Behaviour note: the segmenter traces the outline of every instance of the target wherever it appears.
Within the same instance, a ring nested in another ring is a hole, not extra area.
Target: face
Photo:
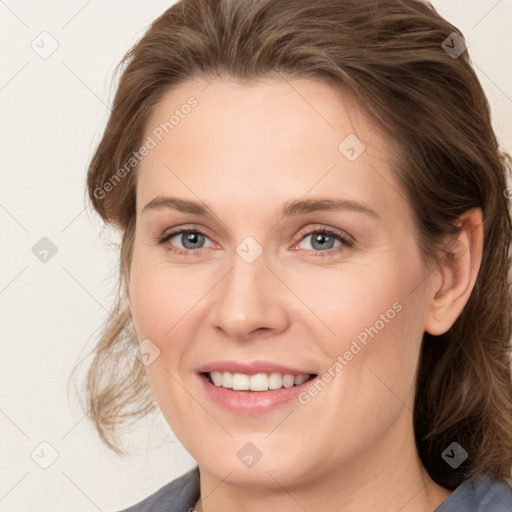
[[[129,304],[137,334],[150,355],[145,368],[158,405],[176,435],[203,470],[232,482],[269,485],[269,473],[284,486],[309,480],[381,453],[386,440],[411,438],[415,379],[428,295],[410,206],[391,169],[390,142],[353,100],[325,83],[313,79],[269,80],[242,85],[220,80],[210,83],[193,80],[168,93],[154,109],[145,134],[156,143],[139,165],[137,180],[137,220],[129,287]],[[169,134],[160,128],[180,108]],[[192,95],[195,107],[182,109]]]

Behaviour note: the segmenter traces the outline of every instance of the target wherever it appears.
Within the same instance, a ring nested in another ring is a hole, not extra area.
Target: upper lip
[[[196,372],[201,373],[211,372],[215,371],[237,373],[252,375],[260,373],[267,373],[267,374],[275,372],[283,374],[300,375],[306,375],[314,373],[307,370],[303,370],[265,361],[257,361],[245,362],[229,361],[217,361],[206,364],[196,369]]]

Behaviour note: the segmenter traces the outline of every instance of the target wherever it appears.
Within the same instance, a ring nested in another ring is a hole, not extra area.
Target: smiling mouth
[[[317,377],[317,374],[307,374],[295,375],[276,372],[268,373],[259,373],[250,375],[239,373],[214,371],[210,372],[204,372],[200,374],[212,385],[235,391],[254,391],[259,392],[277,390],[284,388],[290,388],[299,386]]]

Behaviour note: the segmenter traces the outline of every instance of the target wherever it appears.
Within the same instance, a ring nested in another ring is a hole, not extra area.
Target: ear
[[[448,243],[448,254],[444,256],[439,269],[431,278],[431,286],[425,322],[425,331],[433,335],[441,335],[448,331],[455,322],[469,299],[475,283],[481,263],[482,257],[484,233],[483,227],[482,212],[481,208],[474,208],[464,213],[458,220],[456,226],[458,230]]]

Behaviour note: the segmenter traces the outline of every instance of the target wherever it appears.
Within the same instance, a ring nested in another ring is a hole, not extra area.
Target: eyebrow
[[[285,203],[281,213],[283,217],[290,217],[317,211],[330,210],[345,210],[354,211],[366,214],[376,219],[380,218],[376,211],[372,209],[364,203],[354,200],[335,198],[316,198],[318,199],[295,200],[291,200]],[[150,210],[167,209],[173,209],[184,213],[195,214],[210,217],[214,216],[210,207],[203,203],[180,198],[164,196],[157,196],[147,203],[142,210],[141,215]]]

